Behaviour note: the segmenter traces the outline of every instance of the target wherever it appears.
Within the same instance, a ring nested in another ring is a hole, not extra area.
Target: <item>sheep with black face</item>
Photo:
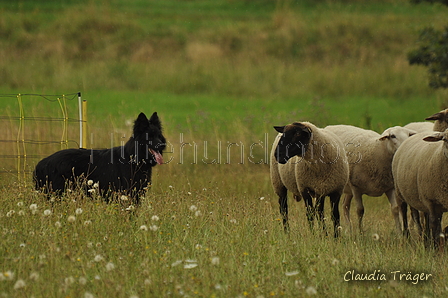
[[[271,181],[275,192],[279,198],[279,203],[285,231],[289,229],[288,220],[288,212],[287,191],[292,192],[296,200],[304,199],[308,220],[312,227],[315,213],[323,224],[324,200],[326,196],[330,197],[334,227],[334,236],[338,237],[338,228],[340,224],[339,201],[349,177],[349,168],[343,144],[336,135],[329,131],[319,128],[308,122],[295,122],[288,125],[274,127],[279,133],[274,142],[271,153],[270,170]],[[317,199],[314,206],[313,198]]]

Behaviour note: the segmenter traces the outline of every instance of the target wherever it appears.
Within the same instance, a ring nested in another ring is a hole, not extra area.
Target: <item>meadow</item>
[[[396,233],[388,201],[385,197],[365,199],[364,234],[360,234],[341,218],[343,235],[338,239],[327,236],[319,229],[311,231],[306,220],[304,203],[290,200],[290,233],[283,232],[276,196],[271,189],[267,156],[276,133],[272,127],[306,119],[320,126],[332,124],[351,124],[381,132],[388,127],[418,121],[446,107],[446,91],[429,89],[425,69],[407,64],[406,52],[414,46],[419,30],[428,25],[442,27],[446,25],[447,8],[439,5],[413,5],[403,0],[361,1],[177,0],[158,1],[122,0],[94,1],[0,1],[0,94],[66,94],[80,91],[88,103],[88,147],[103,148],[119,145],[131,135],[133,119],[141,112],[159,112],[169,144],[164,155],[165,163],[154,168],[152,187],[139,207],[129,206],[125,200],[111,205],[97,197],[91,198],[78,191],[68,193],[57,203],[34,191],[30,175],[23,178],[15,173],[15,159],[2,159],[0,182],[2,205],[0,212],[0,295],[6,297],[421,297],[445,297],[448,291],[446,250],[427,250],[413,229],[410,239],[404,239]],[[39,159],[67,145],[58,143],[62,134],[60,122],[29,120],[25,125],[27,138],[57,140],[47,147],[26,143],[28,175]],[[16,154],[19,124],[16,120],[0,119],[3,129],[0,133],[0,146],[0,155]],[[23,107],[26,116],[61,117],[60,105],[33,97]],[[14,96],[7,100],[1,97],[0,115],[17,116],[20,108]],[[68,126],[69,147],[77,147],[77,123]],[[77,118],[76,101],[67,101],[70,117]]]

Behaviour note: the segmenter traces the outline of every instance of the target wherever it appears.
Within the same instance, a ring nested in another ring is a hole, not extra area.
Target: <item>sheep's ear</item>
[[[385,136],[381,136],[379,139],[380,141],[384,141],[390,138],[390,136],[388,135],[383,135]]]
[[[417,134],[417,132],[413,130],[409,130],[409,137],[413,136],[413,135]]]
[[[443,114],[441,112],[437,112],[439,113],[436,113],[424,119],[427,120],[439,120],[443,119]]]
[[[277,132],[281,133],[285,132],[284,131],[285,126],[274,126],[274,128]]]
[[[424,141],[431,142],[436,142],[442,140],[444,136],[442,135],[444,134],[438,133],[424,138],[423,139]]]

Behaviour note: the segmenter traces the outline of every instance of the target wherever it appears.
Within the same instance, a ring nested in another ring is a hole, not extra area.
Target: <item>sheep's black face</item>
[[[274,127],[276,131],[283,134],[280,138],[277,147],[275,151],[275,160],[281,164],[286,164],[288,160],[294,156],[303,156],[305,153],[311,138],[312,134],[310,129],[306,126],[300,123],[294,123],[284,126],[276,126]]]

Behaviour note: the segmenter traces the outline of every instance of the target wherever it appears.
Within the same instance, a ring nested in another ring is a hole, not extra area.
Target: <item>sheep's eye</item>
[[[396,136],[395,135],[391,135],[390,138],[396,138]]]

